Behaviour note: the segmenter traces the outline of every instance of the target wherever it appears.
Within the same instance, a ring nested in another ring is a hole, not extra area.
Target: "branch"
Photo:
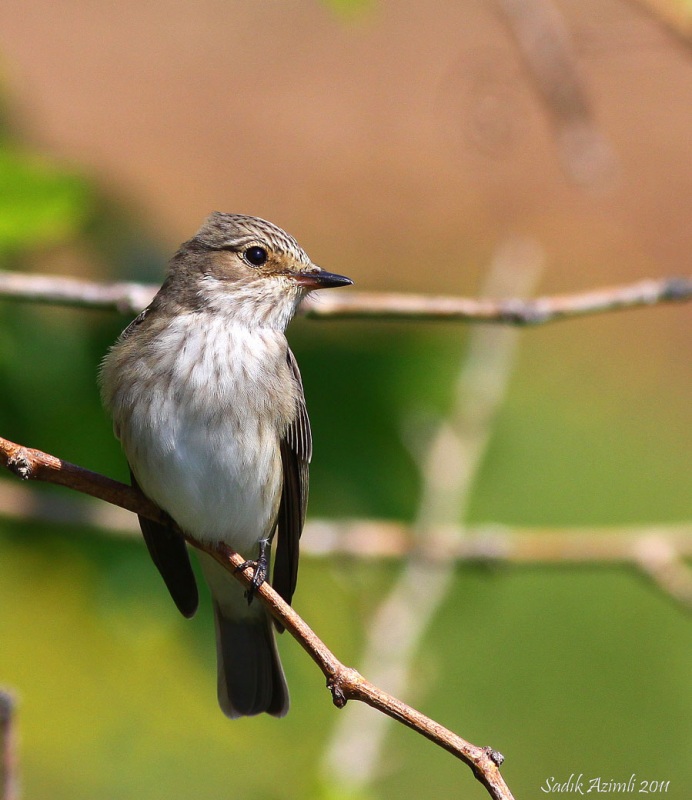
[[[692,298],[692,277],[668,277],[577,293],[541,297],[529,300],[515,299],[484,299],[416,294],[365,292],[353,291],[338,293],[321,292],[304,302],[299,311],[309,319],[359,319],[480,322],[525,326],[533,326],[575,317],[673,302],[689,302]],[[71,278],[0,271],[0,298],[78,307],[108,309],[131,315],[139,313],[152,299],[158,286],[133,283],[98,283]]]
[[[14,800],[18,797],[17,788],[16,763],[15,749],[16,741],[14,726],[16,702],[13,696],[7,691],[0,689],[0,800]]]
[[[271,613],[288,630],[323,672],[335,705],[341,709],[349,699],[362,701],[423,735],[467,764],[494,800],[514,800],[499,771],[503,756],[490,748],[473,745],[370,683],[354,670],[342,664],[299,616],[268,584],[264,583],[256,592]],[[163,512],[136,489],[64,461],[51,455],[16,444],[0,437],[0,463],[23,480],[37,480],[62,485],[101,499],[158,522],[170,521]],[[215,546],[184,536],[191,545],[210,554],[246,586],[250,587],[253,575],[252,569],[237,570],[244,562],[242,556],[222,544]]]
[[[437,525],[430,528],[427,561],[441,560],[463,564],[530,566],[541,565],[566,566],[626,566],[643,572],[668,594],[692,608],[692,597],[681,588],[686,585],[692,587],[692,574],[683,559],[692,557],[692,523],[653,523],[639,526],[573,527],[544,529],[515,527],[497,523],[483,523],[463,527],[456,525]],[[398,521],[351,518],[339,520],[314,519],[307,522],[301,540],[301,553],[312,558],[339,556],[380,559],[399,559],[410,555],[417,549],[411,525]],[[28,520],[94,528],[106,534],[141,538],[140,528],[130,513],[116,506],[49,495],[29,487],[0,480],[0,516],[21,521]],[[671,563],[687,570],[688,578],[682,583],[673,576],[684,574],[667,568]]]
[[[676,38],[680,44],[688,48],[692,45],[692,17],[689,4],[683,3],[671,3],[666,0],[630,0],[638,7],[672,36]]]
[[[108,283],[96,282],[67,277],[7,271],[0,271],[0,297],[25,301],[77,307],[98,308],[117,311],[123,314],[137,314],[152,301],[158,286],[126,282]]]
[[[675,547],[673,543],[654,536],[640,538],[634,550],[634,556],[641,571],[666,593],[688,609],[692,609],[692,571],[682,558],[681,548]]]
[[[410,294],[360,292],[352,291],[333,295],[319,294],[317,299],[303,304],[302,311],[308,318],[328,318],[432,321],[436,320],[495,323],[522,326],[533,326],[575,317],[672,302],[689,302],[692,298],[692,278],[675,277],[657,280],[653,279],[580,293],[546,296],[528,300],[514,299],[476,299],[459,297]]]
[[[572,36],[562,13],[551,0],[496,0],[512,33],[533,85],[554,126],[561,159],[568,176],[578,184],[589,186],[602,184],[614,174],[617,163],[616,157],[605,136],[599,129],[592,111],[585,80],[581,70]]]
[[[362,656],[363,669],[379,684],[386,686],[401,697],[412,692],[412,663],[425,633],[453,585],[455,566],[453,561],[427,557],[435,548],[430,539],[433,527],[444,525],[457,528],[457,545],[465,536],[465,531],[454,523],[465,517],[465,510],[478,467],[484,455],[496,413],[502,402],[513,362],[519,335],[515,329],[483,327],[472,330],[467,351],[461,363],[453,395],[454,399],[447,417],[439,421],[422,452],[413,453],[421,474],[421,493],[413,529],[415,548],[405,562],[395,582],[373,616]],[[386,717],[379,717],[368,724],[361,706],[338,720],[325,760],[330,777],[346,789],[364,790],[374,779],[381,762],[388,726]],[[496,252],[486,282],[488,292],[528,292],[539,276],[543,251],[528,239],[510,239]]]

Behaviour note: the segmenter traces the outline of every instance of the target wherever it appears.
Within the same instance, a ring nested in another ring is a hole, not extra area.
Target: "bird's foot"
[[[255,591],[267,580],[269,566],[268,549],[269,541],[265,539],[260,541],[259,546],[259,557],[255,560],[249,560],[244,562],[236,567],[236,571],[241,571],[247,568],[252,568],[254,571],[250,586],[244,593],[249,605],[254,598]]]

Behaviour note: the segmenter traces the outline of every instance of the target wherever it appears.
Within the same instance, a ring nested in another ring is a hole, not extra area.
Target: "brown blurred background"
[[[565,168],[560,129],[521,52],[501,1],[360,3],[345,18],[325,3],[236,1],[83,3],[4,2],[0,14],[0,44],[13,113],[23,132],[43,148],[90,171],[121,196],[136,201],[142,220],[173,246],[187,236],[212,208],[262,214],[294,232],[326,265],[353,274],[360,287],[467,292],[497,243],[510,233],[534,236],[545,246],[550,260],[546,288],[567,291],[615,280],[685,272],[692,243],[689,213],[692,202],[692,71],[689,44],[636,3],[619,0],[564,0],[556,4],[554,26],[573,61],[587,103],[585,143],[575,145],[586,179],[579,185]]]

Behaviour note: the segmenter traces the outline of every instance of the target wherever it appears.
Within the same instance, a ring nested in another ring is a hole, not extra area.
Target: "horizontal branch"
[[[651,280],[579,293],[540,297],[528,300],[514,299],[498,300],[412,294],[349,292],[320,294],[317,299],[304,303],[303,313],[309,318],[375,319],[384,320],[411,319],[498,323],[521,326],[532,326],[580,316],[672,302],[692,301],[692,278],[669,278],[658,280]]]
[[[541,297],[529,300],[515,299],[498,300],[416,294],[363,292],[355,291],[335,293],[321,292],[302,303],[301,314],[312,319],[355,319],[486,322],[524,326],[535,325],[587,315],[674,302],[692,301],[692,277],[675,277],[641,281],[635,283],[576,293]],[[133,283],[100,283],[63,277],[0,271],[0,298],[82,307],[108,309],[131,315],[139,313],[152,299],[158,286]]]
[[[692,574],[682,560],[692,557],[692,524],[654,523],[636,526],[574,527],[544,529],[509,526],[495,523],[460,526],[432,526],[425,557],[429,563],[438,560],[472,564],[528,566],[546,565],[559,566],[627,566],[641,571],[677,600],[692,608]],[[307,522],[301,541],[301,553],[312,558],[342,556],[364,559],[402,559],[417,549],[412,528],[405,523],[388,520],[348,519],[339,520],[314,519]],[[0,517],[22,521],[37,521],[92,528],[114,535],[142,538],[139,527],[133,516],[117,506],[50,495],[25,485],[0,480]],[[670,565],[678,562],[687,571],[672,571]]]
[[[151,302],[158,288],[154,285],[126,282],[107,283],[83,280],[69,277],[25,273],[8,271],[0,271],[0,297],[31,302],[99,309],[114,310],[126,315],[137,314]]]
[[[692,557],[692,523],[654,523],[642,525],[550,528],[512,526],[496,523],[484,523],[459,527],[433,527],[430,531],[430,553],[425,555],[427,561],[452,559],[461,562],[522,565],[561,564],[583,565],[594,564],[633,564],[639,561],[642,550],[650,542],[659,542],[674,549],[681,557]],[[417,548],[411,527],[406,523],[389,520],[347,518],[339,520],[315,519],[307,521],[301,540],[301,552],[312,557],[346,556],[363,558],[398,559],[411,554]],[[114,507],[49,495],[27,486],[0,480],[0,516],[17,520],[48,522],[101,529],[106,533],[141,538],[140,527],[131,515]]]
[[[325,675],[335,705],[341,709],[349,699],[362,701],[418,732],[467,764],[494,800],[512,800],[512,796],[499,771],[503,756],[490,748],[473,745],[414,709],[370,683],[355,670],[342,664],[301,618],[268,584],[264,583],[256,592],[270,612],[290,632]],[[23,480],[36,480],[59,484],[101,499],[158,522],[165,520],[164,513],[136,489],[64,461],[51,455],[0,438],[0,463]],[[246,560],[229,547],[201,542],[187,535],[186,540],[195,547],[209,553],[247,587],[251,586],[253,572],[251,568],[239,569]]]

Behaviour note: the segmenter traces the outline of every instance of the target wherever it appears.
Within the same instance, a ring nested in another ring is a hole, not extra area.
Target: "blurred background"
[[[0,12],[0,269],[98,279],[158,282],[171,254],[213,209],[260,215],[291,231],[319,265],[354,278],[356,289],[478,295],[490,267],[508,253],[531,253],[533,283],[523,293],[555,294],[690,272],[692,191],[692,4],[686,0],[527,0],[389,1],[381,0],[199,0],[195,3],[4,0]],[[343,716],[332,707],[322,676],[287,634],[279,642],[294,702],[288,718],[227,721],[216,707],[212,619],[207,596],[193,621],[180,618],[139,541],[83,526],[26,521],[0,508],[0,684],[19,698],[18,751],[23,796],[32,800],[219,797],[266,798],[486,796],[467,767],[404,728],[387,730],[374,772],[353,780],[332,749]],[[684,607],[633,570],[610,567],[457,566],[411,655],[405,700],[469,740],[505,753],[504,776],[518,799],[540,797],[548,778],[566,781],[571,773],[616,780],[670,781],[667,797],[687,798],[692,786],[692,634]],[[666,526],[691,520],[692,348],[689,305],[668,305],[547,325],[510,335],[516,351],[472,473],[449,522],[562,529],[574,526]],[[456,393],[472,330],[463,324],[296,320],[289,337],[301,365],[315,441],[309,517],[419,521],[426,482],[419,457],[441,423],[466,401]],[[95,379],[100,359],[129,318],[112,312],[54,307],[0,299],[0,435],[126,481],[126,466],[99,402]],[[304,557],[295,606],[344,663],[361,667],[374,618],[403,569],[396,558]],[[69,493],[39,486],[48,508]],[[366,730],[378,716],[367,708],[357,724]],[[0,487],[11,492],[15,479],[2,474]]]

